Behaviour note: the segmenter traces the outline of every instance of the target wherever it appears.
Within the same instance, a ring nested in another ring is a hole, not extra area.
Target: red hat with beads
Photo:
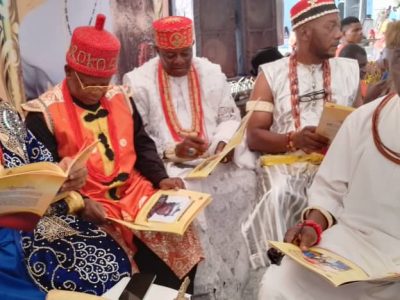
[[[162,18],[153,22],[153,26],[155,33],[155,40],[156,46],[162,49],[181,49],[191,47],[193,44],[193,23],[191,19],[185,17],[179,16],[170,16],[168,17]]]
[[[290,11],[292,27],[293,30],[301,25],[318,18],[328,14],[334,13],[338,13],[339,11],[335,4],[334,0],[300,0],[292,7]]]
[[[120,43],[117,37],[104,29],[104,25],[106,17],[102,14],[98,14],[96,20],[95,26],[85,26],[76,28],[73,32],[69,49],[66,56],[67,64],[73,69],[86,75],[105,78],[110,77],[117,72],[117,65],[120,48]]]

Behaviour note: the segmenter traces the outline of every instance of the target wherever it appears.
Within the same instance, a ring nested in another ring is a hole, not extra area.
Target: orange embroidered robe
[[[87,163],[88,177],[86,185],[82,188],[81,193],[90,198],[101,203],[105,209],[108,216],[126,220],[133,220],[143,202],[155,192],[152,183],[145,178],[134,168],[137,156],[135,150],[133,109],[125,90],[121,87],[116,86],[112,88],[100,102],[100,107],[94,112],[90,112],[75,104],[70,95],[65,82],[23,106],[25,110],[43,113],[47,126],[55,137],[57,144],[57,150],[60,158],[76,155],[85,141],[89,142],[99,139],[98,147]],[[179,278],[184,277],[203,257],[201,247],[193,228],[189,228],[183,237],[172,234],[153,232],[134,232],[137,236],[169,266]],[[113,233],[117,240],[120,234],[130,249],[134,249],[132,244],[133,232],[122,226],[115,224]]]

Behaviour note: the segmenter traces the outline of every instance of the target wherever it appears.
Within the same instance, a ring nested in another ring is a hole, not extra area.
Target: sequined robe
[[[0,298],[5,299],[44,299],[46,290],[59,289],[83,292],[92,294],[101,295],[113,286],[123,277],[130,276],[131,270],[131,264],[123,249],[105,232],[94,225],[68,213],[68,206],[63,200],[50,207],[33,232],[21,232],[17,230],[6,228],[0,228]],[[50,152],[35,138],[31,132],[26,130],[17,113],[6,102],[0,102],[0,145],[2,165],[6,168],[16,167],[29,163],[45,161],[52,162],[53,158]]]

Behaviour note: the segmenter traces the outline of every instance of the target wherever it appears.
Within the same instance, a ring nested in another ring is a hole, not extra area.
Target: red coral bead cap
[[[185,17],[179,16],[170,16],[168,17],[162,18],[153,22],[153,26],[155,37],[155,42],[156,46],[162,49],[181,49],[191,47],[193,44],[193,23],[191,19]]]
[[[335,4],[334,0],[300,0],[292,7],[290,11],[292,27],[293,30],[299,26],[313,20],[328,14],[334,13],[338,13],[339,11]]]
[[[120,48],[120,43],[117,37],[104,29],[104,26],[106,18],[104,14],[98,14],[96,20],[95,26],[85,26],[76,28],[72,35],[70,47],[66,56],[67,64],[72,68],[77,71],[90,76],[108,78],[117,72],[117,65]]]

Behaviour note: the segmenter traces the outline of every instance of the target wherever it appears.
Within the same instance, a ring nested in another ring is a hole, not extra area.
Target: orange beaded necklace
[[[389,101],[393,99],[396,94],[394,93],[390,93],[384,98],[374,111],[372,119],[372,131],[374,143],[378,150],[384,157],[397,164],[400,164],[400,153],[396,152],[388,147],[383,143],[379,134],[378,127],[378,125],[380,114],[383,108]]]
[[[297,59],[295,51],[290,57],[289,64],[289,75],[291,94],[291,104],[292,108],[291,110],[294,121],[295,127],[296,132],[301,128],[300,107],[299,85],[298,81],[297,66]],[[325,59],[322,64],[323,74],[323,84],[325,93],[324,102],[331,102],[332,98],[331,91],[331,75],[329,61]]]
[[[185,129],[181,126],[171,99],[171,94],[169,80],[169,76],[165,71],[159,62],[158,69],[158,73],[159,91],[163,110],[166,121],[171,134],[174,140],[178,142],[182,140],[187,136],[191,135],[195,135],[199,137],[203,137],[204,130],[203,127],[203,113],[200,92],[200,86],[197,72],[193,65],[191,67],[188,74],[190,104],[192,117],[191,129]]]

